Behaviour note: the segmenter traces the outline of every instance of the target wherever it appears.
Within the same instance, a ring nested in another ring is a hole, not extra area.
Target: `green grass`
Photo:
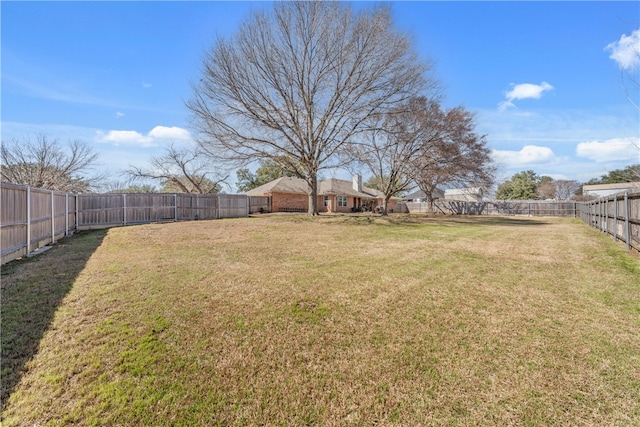
[[[640,416],[640,261],[602,234],[574,220],[539,218],[376,216],[359,215],[315,218],[273,215],[258,218],[135,226],[77,236],[33,260],[11,264],[2,270],[3,391],[8,383],[10,395],[3,399],[3,425],[495,425],[639,425]],[[5,357],[15,357],[13,347],[5,351],[6,337],[30,332],[32,321],[38,325],[31,341],[36,347],[5,370]],[[57,289],[49,270],[62,259],[69,272],[52,300],[32,290],[43,286]],[[67,258],[81,240],[93,241],[78,258]],[[42,322],[38,307],[42,304],[52,307]]]

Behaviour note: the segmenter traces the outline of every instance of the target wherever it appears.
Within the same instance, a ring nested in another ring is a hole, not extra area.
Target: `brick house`
[[[360,175],[355,175],[352,182],[333,178],[318,182],[317,206],[319,212],[335,213],[340,212],[346,213],[364,210],[373,210],[384,204],[384,195],[380,191],[362,186],[362,179]],[[246,192],[247,196],[270,196],[272,212],[308,212],[309,185],[303,179],[288,177],[282,177]],[[388,203],[388,209],[391,213],[395,210],[396,198],[391,198]]]

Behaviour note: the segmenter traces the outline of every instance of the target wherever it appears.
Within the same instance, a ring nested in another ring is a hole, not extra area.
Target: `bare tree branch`
[[[149,161],[149,168],[144,168],[133,166],[126,172],[131,179],[150,179],[160,181],[164,191],[169,192],[194,193],[204,194],[217,193],[222,190],[222,184],[226,184],[229,174],[225,175],[222,170],[214,168],[207,157],[197,148],[178,148],[171,144],[162,155],[152,157]]]
[[[551,199],[561,201],[569,200],[575,194],[577,190],[581,188],[581,184],[574,180],[557,180],[549,179],[541,182],[536,188],[536,195],[543,199]]]

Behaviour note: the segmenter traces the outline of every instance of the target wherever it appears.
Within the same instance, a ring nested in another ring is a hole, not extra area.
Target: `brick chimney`
[[[357,174],[353,176],[353,188],[355,191],[362,192],[362,176],[359,174]]]

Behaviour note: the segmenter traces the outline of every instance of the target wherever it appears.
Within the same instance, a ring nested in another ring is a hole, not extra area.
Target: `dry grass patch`
[[[604,236],[574,220],[553,219],[462,217],[432,218],[396,215],[387,218],[359,215],[333,217],[271,216],[249,219],[163,224],[111,229],[77,275],[40,342],[3,412],[3,424],[10,425],[483,425],[632,425],[640,423],[640,263]],[[44,262],[55,263],[62,250],[41,255]],[[18,266],[3,276],[3,283],[20,274]]]

